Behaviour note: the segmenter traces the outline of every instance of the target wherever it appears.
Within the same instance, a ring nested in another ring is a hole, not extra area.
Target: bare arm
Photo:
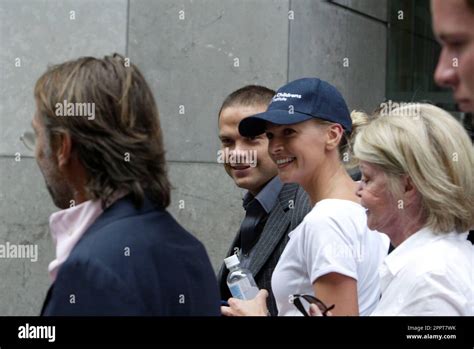
[[[322,301],[328,306],[335,304],[335,308],[330,312],[335,316],[359,316],[357,288],[357,281],[350,277],[337,273],[329,273],[318,278],[313,284],[313,289],[316,297]]]

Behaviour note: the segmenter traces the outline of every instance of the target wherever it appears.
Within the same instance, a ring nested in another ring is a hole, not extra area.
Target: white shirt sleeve
[[[357,254],[357,243],[356,224],[351,221],[351,217],[346,214],[342,217],[323,215],[313,216],[305,222],[304,231],[303,248],[307,271],[312,283],[322,276],[331,273],[338,273],[352,278],[357,280],[357,264],[355,259]]]

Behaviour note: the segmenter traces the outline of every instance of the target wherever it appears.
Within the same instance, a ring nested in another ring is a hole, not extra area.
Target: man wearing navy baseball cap
[[[239,131],[242,136],[251,137],[261,134],[265,132],[267,122],[279,125],[286,125],[298,123],[314,118],[336,123],[340,124],[347,133],[352,132],[352,123],[349,110],[340,92],[334,87],[325,81],[315,78],[303,78],[291,82],[279,89],[273,98],[266,112],[261,113],[244,119],[239,123]]]

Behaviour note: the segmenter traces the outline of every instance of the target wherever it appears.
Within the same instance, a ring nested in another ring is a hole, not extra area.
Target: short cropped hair
[[[39,116],[44,122],[50,143],[54,133],[68,133],[72,140],[72,145],[87,173],[86,193],[94,199],[101,199],[103,207],[116,190],[121,190],[131,193],[133,201],[137,207],[142,205],[145,193],[156,206],[164,208],[168,206],[170,201],[170,185],[167,174],[162,135],[158,112],[152,92],[139,69],[117,53],[100,59],[92,57],[84,57],[53,66],[44,73],[36,83],[34,92]],[[87,103],[95,108],[95,119],[76,116],[58,116],[57,104],[65,102],[80,105]]]
[[[218,113],[219,117],[223,109],[234,106],[251,106],[262,105],[267,106],[270,104],[271,100],[276,93],[275,91],[266,87],[258,85],[247,85],[235,91],[228,95],[222,104],[222,105]]]
[[[438,233],[446,233],[451,231],[464,232],[474,227],[474,150],[470,138],[460,123],[447,112],[435,106],[427,104],[416,104],[417,108],[412,106],[396,108],[383,116],[379,115],[360,131],[355,140],[354,151],[357,158],[378,166],[385,172],[389,181],[389,189],[396,196],[392,188],[399,184],[400,175],[405,174],[410,177],[421,195],[422,205],[421,213],[426,219],[426,226]]]

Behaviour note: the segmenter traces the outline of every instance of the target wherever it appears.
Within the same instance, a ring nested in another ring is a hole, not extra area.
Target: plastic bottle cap
[[[228,269],[229,269],[236,265],[240,264],[240,262],[238,256],[235,254],[232,255],[224,259],[225,264]]]

